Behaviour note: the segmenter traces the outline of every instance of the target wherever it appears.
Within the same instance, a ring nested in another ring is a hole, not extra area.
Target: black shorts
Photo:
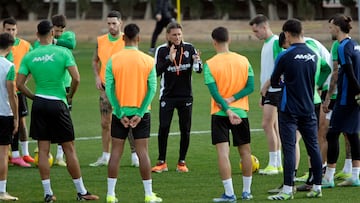
[[[263,105],[267,104],[272,105],[277,107],[280,101],[281,92],[283,91],[279,91],[277,92],[266,92],[265,98],[263,95],[262,98],[262,105]]]
[[[212,143],[213,145],[224,142],[229,142],[230,145],[229,132],[229,130],[231,130],[233,137],[233,146],[237,146],[245,144],[249,144],[251,142],[250,133],[250,128],[248,118],[242,118],[242,122],[238,125],[232,125],[230,122],[229,118],[225,116],[222,116],[212,115],[211,120],[211,131]]]
[[[145,113],[143,117],[139,123],[135,128],[132,128],[132,132],[134,139],[149,138],[150,136],[150,130],[151,120],[150,113]],[[130,127],[129,128],[125,128],[118,118],[114,115],[112,115],[111,132],[111,136],[115,138],[124,139],[126,139],[129,133]],[[129,120],[130,119],[134,116],[128,116]]]
[[[14,126],[14,117],[12,116],[0,116],[0,145],[8,145],[12,143],[13,132]]]
[[[74,131],[69,109],[63,101],[59,100],[52,100],[36,96],[33,102],[32,107],[31,116],[30,131],[30,135],[33,139],[38,140],[44,140],[51,141],[51,143],[61,143],[75,140],[74,139]]]
[[[28,114],[28,105],[26,96],[21,93],[17,93],[18,101],[18,113],[20,118],[23,117],[27,116]]]

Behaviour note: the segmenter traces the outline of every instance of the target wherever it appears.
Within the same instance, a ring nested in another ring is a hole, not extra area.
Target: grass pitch
[[[218,171],[215,147],[211,145],[210,128],[210,95],[207,88],[204,84],[203,75],[193,74],[193,86],[194,100],[192,130],[190,145],[186,161],[190,171],[189,173],[177,173],[175,170],[177,162],[179,148],[178,119],[175,112],[171,129],[172,136],[169,136],[167,158],[169,171],[159,174],[153,174],[153,191],[163,198],[163,202],[180,203],[201,203],[212,202],[212,198],[220,196],[223,192],[223,188]],[[94,77],[91,64],[91,60],[95,44],[91,43],[80,43],[74,52],[81,76],[81,83],[78,91],[74,98],[72,116],[76,134],[76,147],[82,171],[84,182],[89,191],[100,196],[99,202],[105,202],[107,187],[107,167],[90,167],[89,163],[93,162],[101,155],[100,123],[100,116],[98,104],[98,93],[95,87]],[[260,161],[260,168],[265,167],[268,161],[268,149],[265,136],[261,128],[261,110],[258,105],[259,97],[259,72],[261,41],[253,42],[235,42],[230,46],[231,50],[247,56],[254,69],[256,81],[255,91],[250,97],[250,107],[249,118],[252,131],[252,152]],[[43,190],[37,168],[21,168],[14,166],[9,166],[7,190],[10,194],[20,197],[18,202],[30,203],[43,202]],[[129,203],[144,202],[144,197],[143,187],[138,169],[130,166],[130,149],[127,143],[121,163],[116,190],[120,202]],[[76,202],[76,191],[71,179],[65,167],[53,166],[51,170],[51,182],[54,193],[59,203]],[[252,188],[253,202],[267,202],[267,190],[277,187],[282,183],[282,175],[264,176],[254,173]],[[344,188],[336,187],[332,189],[324,189],[322,198],[309,200],[313,202],[358,202],[358,188]],[[158,91],[152,103],[152,121],[149,151],[153,166],[156,162],[158,153],[156,132],[158,127]],[[236,195],[241,198],[242,186],[242,180],[239,168],[239,156],[235,147],[230,148],[234,188]],[[194,43],[195,47],[201,50],[203,62],[215,54],[211,43]],[[307,171],[307,157],[302,144],[302,156],[298,176]],[[304,193],[297,192],[292,202],[309,202]],[[338,170],[342,169],[344,151],[341,151]],[[37,144],[32,141],[29,146],[31,154]],[[146,52],[148,45],[144,43],[139,47]],[[52,154],[56,156],[56,145],[52,145]]]

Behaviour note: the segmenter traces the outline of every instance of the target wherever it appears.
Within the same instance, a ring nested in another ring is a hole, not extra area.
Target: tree
[[[268,11],[268,16],[269,20],[279,20],[279,18],[276,5],[277,1],[278,0],[263,0],[264,4],[267,5]]]
[[[340,0],[340,3],[345,7],[344,14],[348,16],[351,16],[351,12],[352,8],[354,8],[356,4],[356,0]]]
[[[65,0],[58,0],[58,14],[64,14],[65,16],[65,12],[66,4]]]
[[[250,19],[254,18],[256,15],[257,14],[255,6],[253,0],[248,0],[249,6]]]
[[[50,0],[49,3],[48,17],[46,18],[50,19],[51,18],[54,5],[54,1],[52,0]]]
[[[24,10],[26,10],[28,13],[28,20],[32,21],[37,19],[37,12],[42,9],[40,8],[43,6],[43,2],[42,1],[34,0],[22,0],[21,3],[22,6]]]
[[[78,0],[76,4],[76,19],[86,19],[86,15],[90,8],[90,0]]]
[[[296,4],[297,0],[280,0],[284,3],[287,4],[287,19],[290,19],[294,17],[294,5]]]
[[[213,0],[214,5],[216,9],[217,16],[222,19],[224,20],[228,20],[229,18],[229,13],[234,7],[235,1],[237,0]]]

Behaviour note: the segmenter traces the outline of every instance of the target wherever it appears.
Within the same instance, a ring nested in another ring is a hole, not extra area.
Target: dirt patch
[[[211,39],[210,36],[212,29],[218,26],[223,26],[228,28],[230,32],[232,40],[248,40],[255,39],[250,28],[247,21],[232,20],[228,21],[218,20],[194,20],[190,21],[182,21],[185,40],[190,41],[196,40],[197,41],[207,41]],[[67,29],[75,32],[77,36],[77,40],[80,42],[94,42],[97,36],[107,32],[107,26],[105,21],[97,20],[69,20]],[[305,21],[303,23],[305,34],[306,36],[315,38],[321,41],[326,41],[330,40],[330,36],[328,32],[328,21]],[[33,42],[36,38],[35,34],[36,32],[36,26],[39,21],[18,21],[19,29],[18,36]],[[142,40],[150,41],[150,40],[155,24],[154,20],[149,21],[141,20],[134,20],[130,21],[125,21],[124,24],[133,23],[138,24],[141,30],[141,34]],[[281,31],[281,27],[284,21],[273,21],[271,25],[273,32],[277,34]],[[359,32],[357,23],[353,23],[353,28],[351,34],[354,38],[358,38],[358,34]],[[164,31],[159,38],[160,41],[165,38]]]

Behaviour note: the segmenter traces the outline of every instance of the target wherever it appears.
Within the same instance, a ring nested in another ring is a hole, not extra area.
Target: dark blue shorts
[[[352,106],[345,106],[336,104],[333,111],[330,122],[329,129],[335,132],[342,132],[351,134],[355,134],[360,132],[360,106],[356,105]]]
[[[267,104],[272,105],[276,107],[278,107],[279,101],[280,103],[281,91],[277,91],[279,92],[267,92],[264,98],[264,95],[262,98],[262,105],[263,105]]]

